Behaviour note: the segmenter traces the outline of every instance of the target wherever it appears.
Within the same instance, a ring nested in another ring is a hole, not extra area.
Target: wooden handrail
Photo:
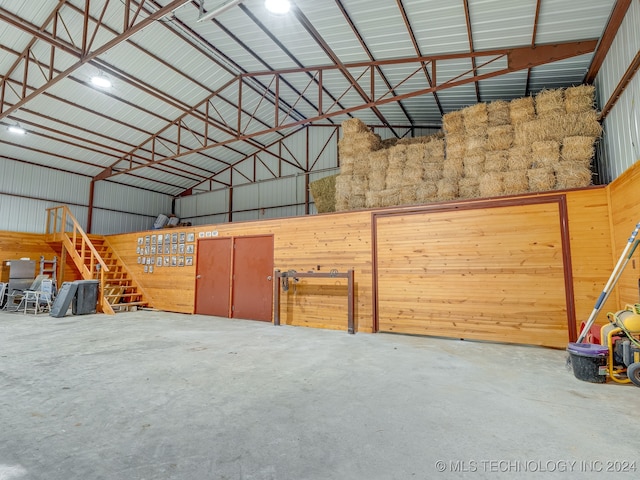
[[[104,297],[105,277],[105,273],[109,271],[108,267],[93,245],[91,241],[71,212],[66,205],[52,207],[47,209],[46,236],[48,241],[61,241],[74,259],[74,261],[80,270],[84,279],[94,279],[94,272],[98,271],[100,290],[100,302],[103,312],[113,314],[113,310]],[[65,231],[68,219],[72,224],[72,228],[71,232]],[[85,255],[89,253],[89,265],[87,265]],[[80,241],[80,247],[78,250],[78,241]]]

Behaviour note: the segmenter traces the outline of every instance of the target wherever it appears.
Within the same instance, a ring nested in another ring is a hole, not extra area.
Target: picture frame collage
[[[155,273],[159,268],[170,267],[176,267],[193,266],[194,262],[195,248],[195,232],[190,232],[178,231],[180,232],[160,233],[147,235],[137,238],[136,252],[137,256],[137,263],[143,266],[143,273]]]

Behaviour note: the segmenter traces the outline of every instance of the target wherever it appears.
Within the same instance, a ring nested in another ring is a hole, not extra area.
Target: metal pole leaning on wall
[[[348,291],[348,317],[347,332],[350,334],[355,334],[354,310],[355,302],[354,275],[354,270],[349,270],[345,273],[338,273],[336,270],[329,273],[299,273],[293,270],[285,272],[276,269],[274,272],[275,283],[274,281],[274,325],[280,325],[280,311],[281,295],[280,291],[281,287],[280,283],[280,279],[284,278],[286,279],[291,278],[295,279],[304,278],[346,278]]]

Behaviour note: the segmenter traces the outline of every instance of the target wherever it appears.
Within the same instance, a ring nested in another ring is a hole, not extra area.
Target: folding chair
[[[25,308],[25,301],[27,300],[33,301],[34,295],[30,293],[25,300],[25,298],[25,294],[28,292],[40,292],[42,281],[48,279],[48,275],[38,275],[27,290],[14,290],[8,294],[5,310],[10,311],[18,311]]]
[[[8,286],[7,283],[0,282],[0,310],[4,307],[6,299],[7,290]]]

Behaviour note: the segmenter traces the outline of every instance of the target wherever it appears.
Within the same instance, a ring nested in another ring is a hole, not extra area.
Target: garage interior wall
[[[87,227],[91,178],[85,176],[7,159],[0,155],[0,230],[18,232],[41,233],[45,232],[46,218],[42,213],[48,208],[63,204],[68,206],[85,231]],[[103,235],[141,230],[151,228],[155,219],[159,213],[171,213],[172,196],[110,182],[95,182],[93,208],[92,233]]]

